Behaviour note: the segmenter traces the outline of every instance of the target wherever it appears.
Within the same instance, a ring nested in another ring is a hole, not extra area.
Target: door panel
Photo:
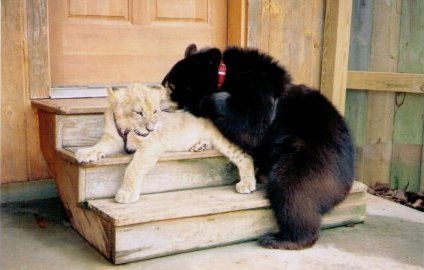
[[[225,47],[227,38],[227,0],[70,0],[49,2],[50,27],[51,77],[53,86],[91,84],[142,82],[160,81],[164,75],[173,64],[182,57],[185,47],[190,43],[197,43],[200,47],[207,46]]]

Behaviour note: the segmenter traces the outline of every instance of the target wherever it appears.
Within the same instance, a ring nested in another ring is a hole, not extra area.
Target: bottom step
[[[274,217],[262,190],[247,195],[235,193],[233,186],[218,187],[155,194],[143,195],[138,203],[128,205],[118,204],[109,199],[93,200],[88,202],[88,207],[101,216],[104,221],[110,225],[111,230],[108,241],[113,261],[118,264],[196,250],[252,240],[265,233],[276,229]],[[362,222],[365,218],[366,213],[365,204],[365,195],[366,187],[360,183],[355,183],[348,197],[332,211],[324,216],[322,222],[323,228],[332,227]]]

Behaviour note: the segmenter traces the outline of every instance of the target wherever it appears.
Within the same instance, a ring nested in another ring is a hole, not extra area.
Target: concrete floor
[[[25,205],[3,205],[1,211],[0,270],[35,269],[156,269],[283,269],[409,269],[424,269],[424,213],[369,195],[368,200],[368,217],[366,223],[353,226],[324,230],[318,243],[311,249],[300,251],[267,250],[258,246],[253,242],[160,258],[118,266],[114,266],[107,261],[77,234],[64,219],[64,215],[57,200],[41,201]]]

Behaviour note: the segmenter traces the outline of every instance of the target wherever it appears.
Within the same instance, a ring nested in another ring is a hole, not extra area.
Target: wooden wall
[[[320,84],[322,53],[325,10],[325,0],[249,0],[248,15],[248,33],[247,46],[259,48],[277,58],[290,72],[295,82],[309,85],[318,88]]]
[[[424,189],[423,142],[424,118],[424,95],[419,93],[406,93],[397,88],[397,92],[392,91],[388,92],[361,90],[348,90],[347,94],[345,115],[354,137],[357,151],[357,163],[356,170],[357,178],[367,184],[372,185],[377,182],[390,183],[393,188],[404,188],[408,185],[409,190],[417,191]],[[424,1],[418,0],[354,0],[352,20],[350,52],[349,61],[349,70],[356,70],[423,74],[424,70]]]
[[[33,29],[33,25],[41,18],[38,13],[39,9],[32,6],[27,10],[27,3],[33,4],[46,1],[1,0],[1,11],[2,58],[1,105],[1,183],[17,182],[29,180],[45,179],[49,177],[46,165],[40,150],[38,131],[38,120],[36,112],[31,108],[30,101],[29,80],[36,81],[37,77],[31,71],[31,67],[38,64],[33,61],[37,58],[31,57],[38,49],[33,49],[32,45],[37,44],[34,39],[28,40],[27,29]],[[38,38],[44,34],[40,32],[35,32]],[[33,69],[37,72],[41,71],[40,67]],[[27,11],[31,14],[32,18],[26,15]],[[40,23],[35,25],[40,28]]]

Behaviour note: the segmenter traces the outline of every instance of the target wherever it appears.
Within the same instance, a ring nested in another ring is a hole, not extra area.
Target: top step
[[[107,98],[76,98],[74,99],[40,99],[32,101],[32,106],[41,110],[49,112],[56,114],[64,115],[83,114],[90,114],[103,113],[108,106]]]

